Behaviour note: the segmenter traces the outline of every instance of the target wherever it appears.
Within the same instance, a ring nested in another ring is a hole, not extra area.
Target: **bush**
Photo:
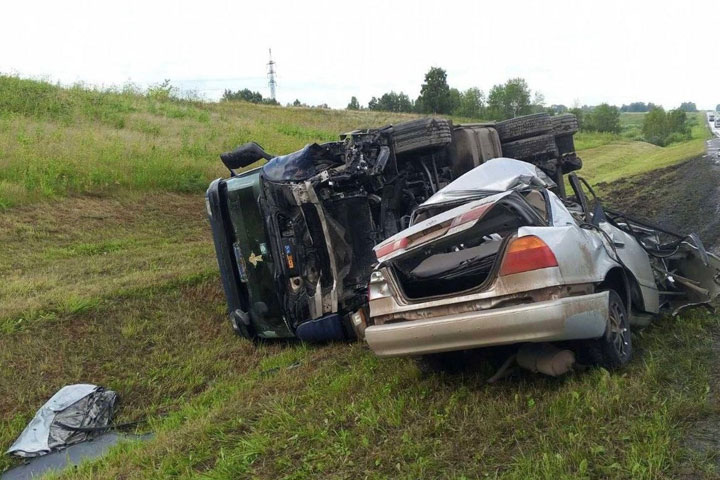
[[[670,111],[666,113],[662,107],[655,107],[646,116],[644,120],[642,130],[645,140],[650,143],[660,146],[665,146],[669,144],[688,140],[691,136],[691,132],[686,113],[679,109]]]
[[[597,106],[590,112],[586,114],[583,123],[583,130],[592,131],[614,133],[616,134],[620,132],[620,113],[617,107],[604,103]]]
[[[665,146],[675,143],[679,143],[687,141],[691,138],[689,133],[674,132],[666,137],[665,142]]]
[[[147,97],[154,100],[161,101],[166,101],[172,98],[177,90],[172,86],[170,79],[165,79],[164,81],[158,84],[154,84],[149,87],[147,91]]]

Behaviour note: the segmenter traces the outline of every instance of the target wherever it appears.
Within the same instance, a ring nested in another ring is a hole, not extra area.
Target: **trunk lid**
[[[543,225],[544,221],[519,192],[509,191],[472,201],[464,205],[448,210],[409,228],[379,245],[375,250],[379,261],[388,267],[401,290],[401,294],[408,300],[456,294],[473,289],[480,289],[489,284],[497,275],[498,265],[508,239],[522,226]]]

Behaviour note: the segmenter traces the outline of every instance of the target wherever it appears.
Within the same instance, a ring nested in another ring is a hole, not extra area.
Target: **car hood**
[[[509,158],[496,158],[488,161],[461,176],[445,187],[440,190],[422,204],[422,206],[443,203],[467,196],[476,196],[483,193],[489,194],[527,187],[551,188],[557,185],[545,173],[533,164]]]

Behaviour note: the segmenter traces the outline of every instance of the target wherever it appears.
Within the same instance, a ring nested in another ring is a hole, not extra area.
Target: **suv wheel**
[[[393,126],[394,150],[396,154],[400,154],[415,150],[430,148],[444,147],[448,145],[452,142],[452,126],[450,121],[436,118],[423,118],[398,124]]]
[[[555,141],[554,135],[542,135],[501,144],[503,156],[510,158],[527,161],[545,160],[558,157],[558,150]]]
[[[559,154],[562,155],[575,152],[574,139],[572,135],[562,135],[560,136],[556,136],[555,140]]]
[[[557,136],[572,135],[578,131],[579,127],[577,117],[573,114],[562,114],[551,117],[551,121],[553,134]]]
[[[539,113],[513,118],[495,123],[495,128],[500,138],[501,142],[507,142],[524,138],[532,137],[546,133],[551,132],[553,127],[549,115],[545,113]]]

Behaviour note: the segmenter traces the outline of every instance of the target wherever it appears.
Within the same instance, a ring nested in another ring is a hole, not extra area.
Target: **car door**
[[[573,191],[583,211],[587,223],[602,233],[604,240],[604,245],[608,250],[608,255],[619,262],[639,285],[644,302],[646,311],[657,313],[659,306],[659,294],[649,256],[643,247],[636,238],[611,224],[605,216],[602,206],[587,182],[572,173],[568,176]]]

